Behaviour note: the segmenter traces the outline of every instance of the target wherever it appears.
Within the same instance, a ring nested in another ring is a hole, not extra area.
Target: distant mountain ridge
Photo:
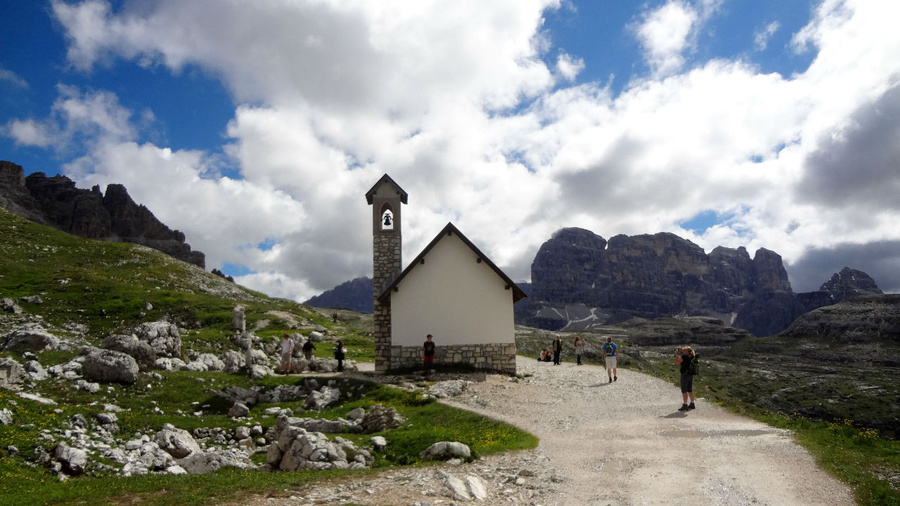
[[[764,248],[758,249],[752,259],[745,248],[717,247],[708,255],[696,244],[670,233],[631,236],[617,235],[608,241],[590,231],[577,228],[563,228],[542,245],[532,264],[532,293],[528,300],[527,314],[520,323],[538,328],[575,330],[620,322],[636,317],[649,319],[672,316],[701,316],[718,318],[729,325],[747,330],[757,336],[777,334],[787,328],[798,316],[814,309],[835,303],[850,295],[881,294],[881,290],[866,273],[846,268],[824,283],[819,291],[794,294],[780,255]]]
[[[696,244],[670,233],[631,236],[617,235],[608,241],[590,231],[577,228],[562,228],[542,245],[532,264],[532,283],[518,284],[530,296],[514,306],[516,323],[544,329],[572,331],[619,323],[634,318],[651,319],[676,316],[694,316],[719,319],[729,326],[746,330],[757,336],[773,335],[785,330],[797,317],[815,309],[834,304],[849,297],[882,294],[874,280],[866,273],[846,267],[824,282],[817,292],[793,293],[781,256],[761,247],[752,258],[745,248],[717,247],[708,254]],[[308,300],[307,304],[317,307],[353,310],[368,313],[372,312],[372,279],[365,276],[345,283]]]
[[[374,308],[373,299],[373,279],[369,277],[359,277],[346,282],[309,299],[304,304],[320,308],[353,310],[362,313],[372,313]]]
[[[0,161],[0,206],[29,220],[84,238],[140,244],[160,251],[180,260],[205,268],[205,254],[191,249],[182,232],[171,229],[157,219],[149,209],[134,202],[123,185],[109,184],[104,195],[97,185],[90,190],[76,188],[74,181],[64,176],[47,177],[43,172],[36,172],[24,177],[24,169],[19,165],[6,161]]]

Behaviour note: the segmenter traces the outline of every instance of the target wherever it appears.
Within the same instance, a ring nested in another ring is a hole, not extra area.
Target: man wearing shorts
[[[617,351],[617,345],[613,343],[611,337],[607,337],[607,341],[603,346],[601,352],[602,355],[605,359],[606,368],[610,383],[617,380],[617,365],[619,358]]]

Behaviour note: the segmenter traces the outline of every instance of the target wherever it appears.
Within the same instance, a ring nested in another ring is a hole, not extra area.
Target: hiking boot
[[[687,404],[682,404],[682,406],[677,410],[680,411],[686,411],[689,409],[690,409]]]
[[[690,410],[696,409],[694,402],[691,402],[688,407],[687,409]]]
[[[617,381],[617,376],[615,376],[613,380],[613,381]]]
[[[609,378],[609,383],[612,383],[613,379],[612,381],[612,378]]]

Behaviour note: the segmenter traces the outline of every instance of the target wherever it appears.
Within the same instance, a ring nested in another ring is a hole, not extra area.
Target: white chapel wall
[[[476,263],[477,254],[455,235],[443,237],[427,254],[424,263],[413,268],[399,284],[399,291],[391,293],[392,317],[392,346],[420,346],[428,333],[433,334],[438,345],[456,345],[486,343],[515,343],[512,290],[505,289],[506,283],[484,262]]]

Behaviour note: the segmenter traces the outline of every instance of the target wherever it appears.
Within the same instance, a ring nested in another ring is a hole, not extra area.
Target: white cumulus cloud
[[[713,23],[721,2],[671,0],[643,12],[627,30],[641,47],[648,72],[639,71],[621,92],[576,80],[586,65],[580,55],[556,52],[542,33],[542,16],[560,2],[535,0],[461,1],[281,1],[237,2],[161,0],[115,8],[103,0],[69,3],[53,0],[51,10],[67,36],[69,62],[78,72],[98,72],[120,58],[177,75],[194,68],[220,79],[236,103],[223,145],[228,164],[239,169],[236,178],[219,177],[218,159],[206,152],[172,149],[141,140],[134,113],[118,104],[113,93],[61,87],[60,97],[47,118],[12,120],[4,130],[22,143],[49,146],[87,137],[84,150],[66,169],[81,184],[121,183],[166,224],[185,232],[191,245],[207,253],[210,268],[232,262],[254,271],[238,280],[270,294],[303,299],[357,276],[371,274],[371,212],[362,196],[386,172],[411,195],[404,211],[404,259],[409,260],[450,220],[515,279],[527,279],[536,249],[560,226],[582,226],[604,236],[674,231],[709,249],[717,245],[777,250],[796,271],[813,272],[810,262],[825,270],[822,280],[843,266],[826,266],[822,250],[866,243],[893,244],[900,239],[898,208],[885,206],[869,217],[852,214],[853,204],[866,198],[867,181],[892,189],[897,181],[888,138],[897,128],[880,110],[894,110],[900,70],[900,34],[892,25],[898,9],[896,2],[825,0],[815,6],[808,24],[792,37],[794,49],[814,52],[810,67],[790,76],[761,72],[751,61],[720,59],[695,62],[698,31]],[[683,231],[679,225],[704,211],[730,218],[701,233]],[[849,177],[838,161],[856,165],[853,190],[835,209],[833,194]],[[865,143],[865,134],[881,126],[883,143]],[[770,23],[761,33],[772,35],[779,26]]]

